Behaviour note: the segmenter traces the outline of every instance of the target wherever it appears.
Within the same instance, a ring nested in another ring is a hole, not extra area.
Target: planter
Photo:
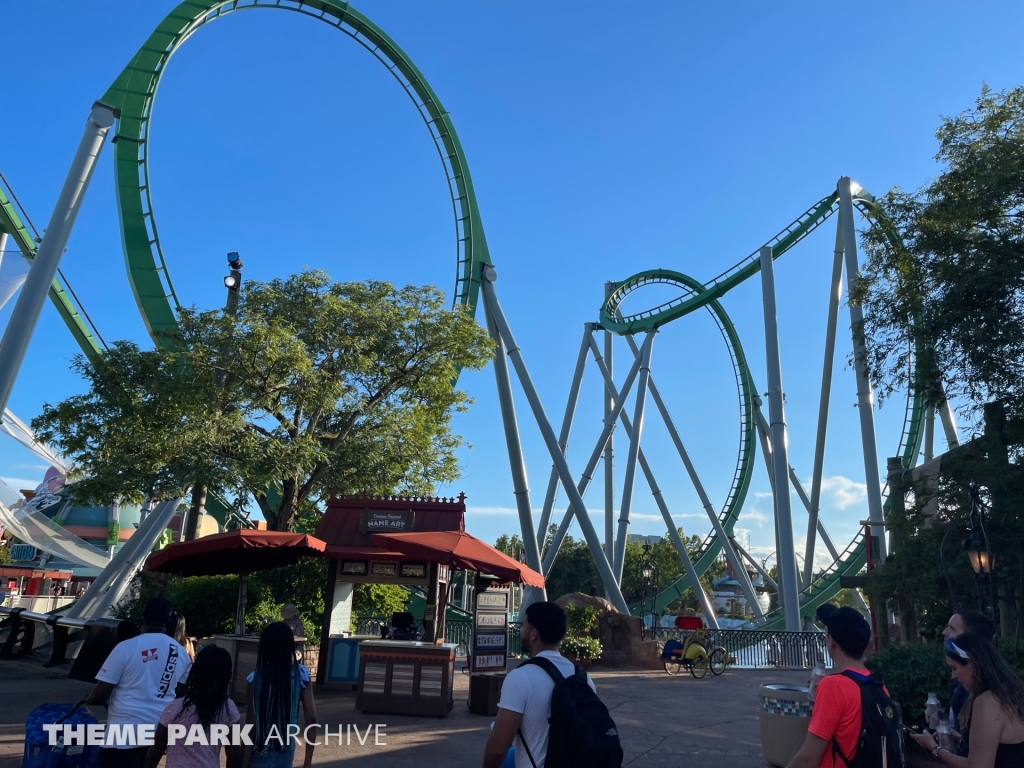
[[[576,656],[571,655],[567,655],[564,657],[571,661],[576,665],[584,669],[588,669],[592,667],[593,663],[593,659],[588,658],[584,659],[577,658]]]
[[[767,762],[774,766],[786,766],[798,752],[805,740],[811,713],[811,704],[807,699],[808,688],[799,686],[774,684],[761,685],[759,692],[759,718],[763,754]]]

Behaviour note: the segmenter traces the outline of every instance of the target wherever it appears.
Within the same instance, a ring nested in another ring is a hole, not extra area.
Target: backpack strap
[[[541,667],[552,679],[556,685],[566,678],[550,660],[542,657],[533,657],[521,663],[518,668],[528,665],[535,665]],[[574,666],[578,672],[579,668]]]
[[[521,743],[526,751],[528,757],[533,768],[536,768],[536,764],[533,758],[525,738],[522,732],[520,727],[517,731]]]

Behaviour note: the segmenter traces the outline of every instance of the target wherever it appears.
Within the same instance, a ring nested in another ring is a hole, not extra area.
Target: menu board
[[[475,593],[473,651],[473,672],[505,671],[507,662],[508,630],[508,612],[510,593],[508,587],[492,587]]]

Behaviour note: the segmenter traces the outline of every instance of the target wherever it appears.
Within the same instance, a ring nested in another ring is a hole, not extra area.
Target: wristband
[[[945,746],[938,745],[932,750],[931,754],[936,757],[939,757],[939,752],[943,750],[950,751]]]

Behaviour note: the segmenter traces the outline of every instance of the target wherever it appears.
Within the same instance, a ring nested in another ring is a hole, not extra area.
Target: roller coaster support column
[[[720,542],[727,559],[734,571],[754,614],[760,618],[763,614],[756,593],[750,580],[743,562],[730,544],[730,538],[713,506],[711,501],[681,439],[662,397],[652,377],[649,383],[651,396],[669,432],[671,438]],[[634,355],[638,355],[639,351],[631,336],[626,339]]]
[[[641,358],[633,419],[632,423],[633,427],[628,449],[617,534],[614,553],[614,570],[617,582],[621,584],[629,522],[636,471],[636,466],[642,435],[647,394],[650,377],[650,368],[653,345],[657,330],[650,330],[646,335],[641,351]]]
[[[939,409],[940,417],[947,443],[947,451],[960,446],[959,442],[955,420],[955,416],[947,399]]]
[[[593,474],[601,457],[602,450],[616,420],[620,416],[626,399],[639,371],[641,360],[637,357],[627,376],[622,388],[619,392],[611,391],[615,404],[610,414],[610,419],[606,421],[592,453],[576,487],[581,497],[586,493],[593,478]],[[570,503],[545,555],[543,565],[545,574],[549,570],[556,557],[573,519],[574,506]],[[588,334],[588,340],[594,351],[598,364],[602,365],[599,348],[592,335]]]
[[[523,543],[528,566],[540,573],[540,555],[533,522],[527,474],[520,441],[512,391],[502,339],[489,307],[485,311],[489,332],[497,347],[493,363],[513,483],[513,489],[523,537]],[[546,590],[530,587],[525,592],[523,599],[525,604],[546,600]]]
[[[580,525],[610,600],[616,609],[624,613],[629,613],[629,608],[616,581],[581,496],[577,490],[564,456],[559,449],[557,440],[532,381],[496,296],[493,285],[497,277],[492,265],[484,265],[481,274],[481,289],[484,295],[487,311],[493,319],[497,331],[505,344],[550,455],[558,470],[560,482],[565,489]],[[527,561],[534,570],[539,570],[540,564]],[[530,535],[534,534],[531,514],[530,525]],[[524,527],[524,536],[528,533]]]
[[[865,473],[865,478],[869,518],[872,522],[871,531],[879,562],[885,562],[887,551],[883,524],[884,518],[881,497],[881,488],[873,416],[873,394],[867,366],[867,355],[863,339],[858,333],[854,332],[853,336],[855,368]],[[841,177],[838,183],[840,223],[843,233],[848,298],[854,295],[859,273],[851,183],[850,177]],[[863,311],[860,305],[849,303],[852,330],[861,328],[863,320]]]
[[[837,225],[831,286],[828,311],[822,379],[812,476],[805,556],[803,585],[805,589],[809,587],[813,576],[815,541],[820,508],[820,500],[826,435],[839,312],[844,253],[842,223]]]
[[[925,418],[925,429],[923,453],[923,462],[931,461],[934,457],[934,436],[935,414],[935,409],[929,406],[926,411]]]
[[[0,231],[0,266],[2,266],[4,255],[4,253],[8,239],[8,233]]]
[[[675,546],[703,610],[706,622],[713,629],[719,629],[716,615],[710,600],[704,591],[690,557],[681,538],[649,464],[641,447],[638,451],[638,461],[665,522],[669,536]],[[629,377],[622,391],[616,394],[613,380],[601,356],[595,340],[592,345],[596,361],[604,379],[607,394],[616,402],[616,407],[611,414],[611,419],[620,418],[626,438],[631,439],[632,427],[626,414],[622,412],[622,401],[626,396],[631,380]],[[634,351],[634,363],[630,376],[634,374],[642,359],[631,337],[626,337]],[[758,604],[754,609],[758,616],[762,615]],[[650,382],[652,396],[654,396],[653,377]]]
[[[559,444],[562,455],[566,455],[568,441],[582,380],[589,348],[589,341],[593,328],[593,323],[585,323],[583,337],[581,343],[559,436]],[[552,465],[540,520],[536,534],[539,546],[543,547],[558,487],[558,475],[557,468]]]
[[[773,463],[776,528],[779,546],[777,557],[781,601],[784,609],[787,631],[800,631],[802,625],[799,607],[799,586],[796,568],[791,501],[788,473],[789,465],[777,324],[772,249],[766,245],[760,249],[760,260],[764,309],[768,384],[770,431],[773,450]]]
[[[82,138],[55,206],[43,239],[22,288],[0,345],[0,414],[5,409],[26,352],[67,243],[106,136],[115,119],[114,109],[97,101],[93,106]]]
[[[605,546],[606,556],[612,558],[614,549],[614,530],[613,526],[614,506],[614,436],[615,420],[611,418],[612,428],[606,444],[604,454],[604,485],[605,507]],[[614,377],[613,354],[613,347],[614,335],[611,331],[604,330],[604,357],[609,373]],[[606,392],[604,399],[604,415],[606,422],[609,421],[614,404],[611,393]],[[605,285],[605,300],[607,301],[614,289],[615,283],[609,280]]]

